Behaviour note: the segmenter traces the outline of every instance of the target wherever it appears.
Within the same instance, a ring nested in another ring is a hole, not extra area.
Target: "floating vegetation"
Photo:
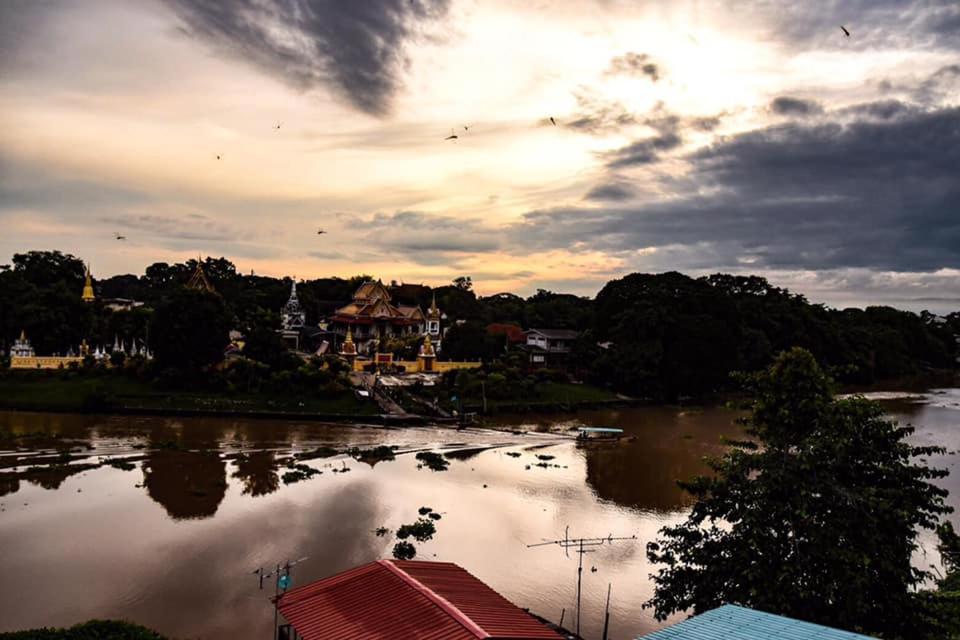
[[[381,526],[374,530],[374,532],[378,537],[382,537],[386,536],[390,532],[389,528]]]
[[[555,456],[547,454],[539,454],[536,456],[539,460],[546,461],[547,461],[555,459]]]
[[[292,470],[284,473],[281,478],[285,484],[289,484],[301,481],[306,480],[316,475],[322,474],[322,471],[304,464],[296,464],[289,466]]]
[[[315,449],[307,451],[303,451],[295,454],[294,457],[299,460],[309,460],[321,458],[328,458],[339,454],[340,452],[333,448],[325,446],[320,446]]]
[[[416,549],[414,545],[405,541],[401,541],[396,543],[393,549],[393,555],[395,559],[404,560],[412,560],[416,555]]]
[[[506,455],[517,458],[523,455],[519,452],[511,451],[510,452],[506,452]]]
[[[425,465],[433,471],[444,471],[448,469],[449,465],[449,461],[443,456],[435,452],[425,451],[427,452],[420,452],[416,454],[416,459],[421,461],[423,465],[418,465],[418,469]]]
[[[430,540],[436,532],[436,528],[432,519],[420,518],[415,523],[404,525],[397,529],[396,535],[399,539],[404,540],[412,536],[417,542],[425,542]]]
[[[424,506],[419,508],[418,512],[421,516],[425,516],[429,514],[433,511],[431,507]]]
[[[430,512],[432,513],[427,514],[429,518],[435,521],[439,520],[442,518],[441,514],[434,512]]]
[[[106,462],[106,465],[125,471],[131,471],[137,468],[135,464],[122,459],[117,459]]]
[[[359,461],[372,465],[382,461],[391,461],[395,459],[395,454],[396,446],[389,446],[381,445],[373,448],[362,450],[355,447],[348,452],[352,457]]]

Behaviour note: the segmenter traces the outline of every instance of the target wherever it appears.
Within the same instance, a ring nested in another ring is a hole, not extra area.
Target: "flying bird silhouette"
[[[326,234],[327,233],[325,230],[321,229],[320,228],[317,232],[318,235]]]
[[[457,140],[458,136],[455,134],[453,129],[451,129],[451,134],[448,136],[443,139],[445,140]]]
[[[115,232],[115,239],[118,240],[126,240],[126,236],[119,234],[121,233]]]
[[[551,116],[549,119],[553,126],[556,126],[556,122],[554,118],[554,117]]]
[[[463,127],[465,131],[468,131],[469,130],[469,126],[468,125],[464,125]]]
[[[851,34],[850,33],[845,26],[841,25],[840,27],[846,37],[850,37]]]
[[[216,154],[216,159],[219,160],[221,160],[221,156],[218,154],[217,156]]]
[[[275,126],[275,129],[278,130],[281,128],[281,123],[278,122]]]

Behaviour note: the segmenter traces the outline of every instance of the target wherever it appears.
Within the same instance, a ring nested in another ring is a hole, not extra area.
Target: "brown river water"
[[[526,416],[500,419],[501,431],[428,428],[386,429],[254,420],[0,413],[0,429],[31,435],[0,447],[0,631],[77,623],[95,617],[133,620],[175,638],[271,638],[273,589],[260,590],[253,569],[306,556],[292,571],[295,586],[392,554],[393,538],[375,536],[374,529],[413,522],[421,505],[441,513],[433,540],[418,545],[418,558],[457,562],[514,602],[542,616],[573,626],[577,557],[555,546],[528,548],[529,544],[562,537],[568,526],[572,536],[637,536],[637,541],[616,542],[586,556],[583,578],[582,633],[586,639],[600,639],[607,584],[612,585],[610,638],[627,639],[662,626],[641,606],[653,592],[644,547],[662,526],[682,520],[690,503],[674,482],[704,471],[703,457],[723,452],[719,437],[738,435],[734,412],[723,408],[650,407],[578,413],[574,416]],[[893,418],[915,425],[914,443],[944,445],[949,451],[929,463],[953,469],[960,446],[960,389],[941,389],[907,398],[879,395]],[[324,472],[300,483],[284,484],[278,459],[323,445],[341,448],[397,445],[397,459],[370,465],[345,456],[310,460],[306,464]],[[582,448],[570,439],[570,426],[617,425],[637,437],[633,442]],[[446,472],[419,468],[414,452],[426,449],[452,454]],[[934,539],[925,535],[917,564],[937,563]],[[941,481],[951,492],[950,504],[960,508],[960,472]],[[130,471],[101,463],[127,457],[134,462]],[[555,456],[542,468],[536,455]]]

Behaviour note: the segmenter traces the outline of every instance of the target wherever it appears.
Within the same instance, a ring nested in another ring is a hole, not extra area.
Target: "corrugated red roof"
[[[452,563],[380,560],[292,590],[280,597],[279,604],[280,612],[305,640],[352,640],[382,638],[469,640],[488,638],[492,640],[557,640],[563,637],[524,612],[464,569]]]

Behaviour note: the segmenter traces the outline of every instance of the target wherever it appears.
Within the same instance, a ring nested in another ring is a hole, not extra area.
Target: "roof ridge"
[[[486,639],[493,636],[477,624],[452,603],[397,566],[389,559],[381,559],[376,562],[391,571],[406,583],[429,599],[437,606],[479,639]]]

